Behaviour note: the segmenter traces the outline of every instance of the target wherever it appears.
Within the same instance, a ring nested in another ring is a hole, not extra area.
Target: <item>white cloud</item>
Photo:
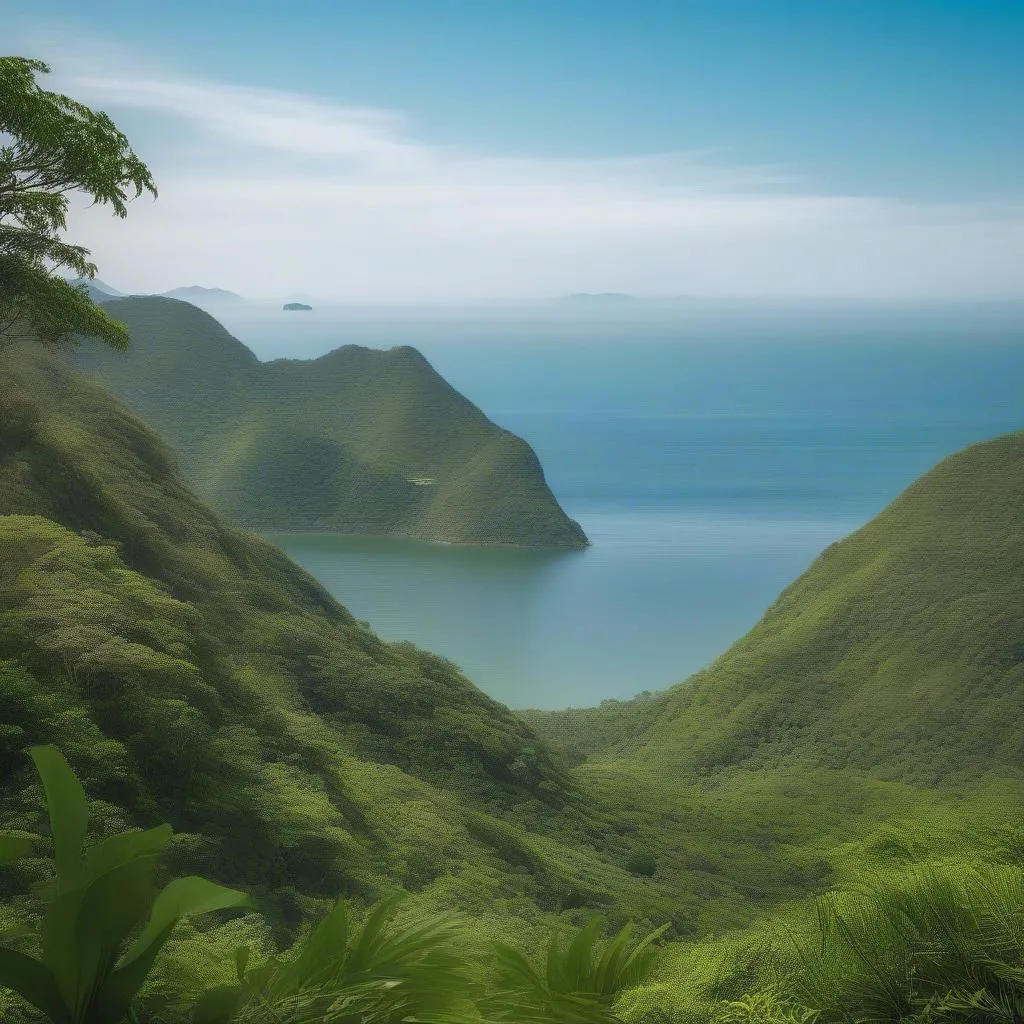
[[[75,209],[72,235],[91,248],[103,278],[129,290],[159,290],[193,281],[268,297],[296,290],[351,301],[453,300],[489,296],[547,296],[572,291],[613,290],[649,294],[911,298],[1024,296],[1024,207],[977,204],[922,204],[881,197],[816,194],[792,175],[775,168],[729,166],[705,152],[594,159],[514,158],[471,152],[421,141],[409,121],[395,112],[353,107],[302,94],[214,82],[136,68],[129,74],[100,73],[80,65],[47,83],[109,113],[126,128],[144,114],[146,129],[135,146],[154,171],[161,198],[135,202],[122,223],[99,209]]]

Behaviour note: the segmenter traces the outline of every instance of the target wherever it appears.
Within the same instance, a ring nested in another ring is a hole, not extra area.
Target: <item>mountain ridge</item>
[[[272,545],[227,526],[185,486],[171,451],[132,413],[38,345],[9,345],[0,352],[0,601],[0,705],[4,710],[0,757],[6,783],[0,797],[5,820],[28,820],[31,791],[25,747],[57,741],[94,794],[144,822],[166,817],[180,831],[207,836],[190,863],[218,877],[234,874],[268,896],[289,881],[309,896],[380,890],[388,876],[419,888],[432,874],[403,844],[427,841],[421,825],[395,822],[403,798],[423,802],[439,862],[461,857],[459,843],[490,864],[496,844],[514,858],[527,856],[504,820],[523,815],[551,831],[562,814],[584,823],[571,780],[543,745],[509,710],[477,690],[452,663],[406,644],[385,644]],[[574,885],[550,863],[550,885]]]
[[[198,304],[204,302],[217,304],[246,302],[245,298],[231,291],[219,288],[212,288],[196,285],[178,287],[159,294],[164,297],[173,298]]]
[[[492,423],[479,408],[451,387],[416,350],[404,345],[385,351],[345,345],[315,360],[278,359],[263,364],[205,310],[167,297],[134,297],[103,303],[107,313],[128,324],[134,343],[128,353],[115,353],[87,341],[70,357],[72,364],[110,386],[177,450],[189,479],[220,512],[244,526],[272,530],[316,530],[401,536],[454,543],[582,548],[588,543],[582,529],[564,513],[546,482],[539,460],[526,442]]]

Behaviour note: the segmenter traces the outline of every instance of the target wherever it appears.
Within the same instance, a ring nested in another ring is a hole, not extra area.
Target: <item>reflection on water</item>
[[[408,640],[455,661],[485,692],[514,707],[555,707],[590,705],[608,697],[627,698],[642,690],[665,688],[704,666],[749,628],[777,595],[826,546],[860,524],[849,520],[758,519],[667,511],[629,514],[595,511],[578,515],[594,546],[586,550],[565,552],[430,545],[405,540],[302,533],[273,533],[267,537],[323,583],[357,618],[367,621],[386,640]]]

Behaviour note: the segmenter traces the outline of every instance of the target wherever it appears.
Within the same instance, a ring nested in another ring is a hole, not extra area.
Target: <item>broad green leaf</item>
[[[65,1001],[70,1006],[74,1005],[78,986],[79,970],[75,926],[79,908],[86,890],[81,887],[62,893],[57,891],[51,899],[43,925],[43,962],[52,972]]]
[[[181,917],[251,904],[250,898],[243,893],[225,888],[194,875],[170,882],[154,902],[147,926],[120,966],[106,980],[97,996],[97,1024],[115,1024],[127,1011],[138,992],[143,986],[157,956]]]
[[[251,899],[247,894],[221,886],[197,876],[188,876],[173,881],[164,888],[155,901],[148,923],[126,958],[125,965],[144,954],[149,947],[167,928],[171,927],[184,917],[218,910],[252,905]]]
[[[165,824],[149,830],[120,833],[109,837],[100,843],[88,853],[86,860],[88,876],[94,879],[107,872],[136,857],[153,855],[160,852],[172,838],[173,831],[170,825]]]
[[[0,948],[0,987],[10,988],[49,1017],[53,1024],[71,1024],[72,1019],[62,999],[53,974],[43,963],[18,951]]]
[[[88,807],[83,787],[58,749],[54,745],[32,747],[31,753],[45,790],[49,812],[51,831],[54,839],[59,891],[66,891],[80,884],[84,872],[83,847],[89,816]]]
[[[26,832],[14,831],[0,832],[0,864],[10,863],[31,853],[34,845],[41,837]]]
[[[75,920],[75,946],[78,975],[74,1007],[80,1014],[84,1012],[113,969],[129,936],[145,921],[153,905],[154,894],[153,875],[155,868],[155,856],[135,857],[89,883],[81,902]]]
[[[89,1024],[118,1024],[127,1014],[132,1002],[144,984],[156,958],[174,928],[174,924],[170,924],[160,933],[155,935],[144,952],[124,964],[107,977],[95,995],[92,1014],[89,1019]]]

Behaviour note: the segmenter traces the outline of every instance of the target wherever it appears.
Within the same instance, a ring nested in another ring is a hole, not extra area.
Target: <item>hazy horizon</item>
[[[354,304],[458,303],[516,296],[536,300],[577,292],[886,301],[1011,300],[1024,298],[1024,143],[1016,100],[1024,88],[1024,6],[953,3],[848,6],[784,0],[772,5],[651,3],[641,12],[623,0],[553,6],[540,0],[476,9],[388,0],[357,10],[298,1],[285,12],[254,4],[241,20],[222,7],[183,0],[170,18],[153,19],[124,0],[112,0],[101,23],[69,0],[53,0],[44,16],[0,0],[9,51],[51,63],[40,84],[107,112],[151,169],[161,194],[132,202],[125,222],[75,199],[68,233],[91,249],[103,278],[139,293],[159,292],[195,280],[253,297],[304,293]]]
[[[557,312],[570,316],[625,316],[642,315],[645,309],[657,307],[659,312],[687,313],[696,310],[763,309],[814,310],[915,310],[924,312],[937,308],[1024,309],[1024,294],[1003,297],[943,295],[929,298],[894,296],[845,297],[841,296],[787,295],[774,296],[665,294],[595,290],[537,295],[490,295],[462,298],[360,300],[341,294],[318,294],[302,290],[277,293],[239,292],[217,283],[191,280],[186,283],[168,284],[148,290],[125,287],[122,280],[112,282],[100,267],[93,282],[114,297],[166,296],[171,292],[194,288],[212,292],[228,292],[233,298],[191,302],[210,311],[248,306],[270,307],[288,301],[310,301],[331,309],[458,309],[501,308]],[[73,276],[61,274],[68,279],[77,280]]]

